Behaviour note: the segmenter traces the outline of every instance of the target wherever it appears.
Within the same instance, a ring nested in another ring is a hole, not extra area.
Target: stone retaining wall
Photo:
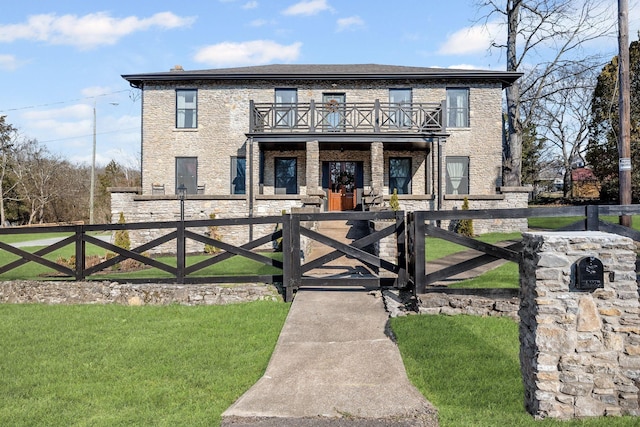
[[[488,290],[486,294],[472,295],[461,293],[448,293],[435,291],[419,295],[418,308],[420,314],[426,314],[435,315],[439,314],[446,315],[458,315],[463,314],[477,316],[508,317],[516,321],[519,320],[518,312],[520,303],[520,299],[511,292],[506,292],[501,295],[491,295]]]
[[[275,287],[271,285],[259,284],[216,285],[212,284],[198,285],[150,284],[121,284],[114,282],[67,282],[7,281],[0,283],[0,303],[82,304],[162,305],[176,304],[193,306],[198,305],[220,305],[261,300],[281,301],[282,299]]]

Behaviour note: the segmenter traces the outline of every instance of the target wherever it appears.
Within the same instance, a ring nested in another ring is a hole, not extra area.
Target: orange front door
[[[353,210],[356,206],[356,183],[355,179],[356,169],[356,162],[329,162],[329,172],[330,176],[328,192],[328,211],[335,211]]]

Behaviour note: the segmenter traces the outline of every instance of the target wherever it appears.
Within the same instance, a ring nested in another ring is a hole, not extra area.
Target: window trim
[[[274,128],[280,128],[291,129],[295,127],[297,122],[298,88],[289,88],[283,87],[283,88],[274,88],[274,101],[275,107]],[[292,102],[278,102],[278,91],[288,91],[295,94],[295,100]],[[294,104],[293,106],[278,108],[278,105],[289,105]],[[281,116],[279,115],[285,113]]]
[[[198,129],[198,89],[190,88],[175,88],[175,129]],[[194,92],[194,98],[195,108],[179,108],[179,97],[181,92]],[[193,126],[179,126],[179,115],[180,111],[194,111],[194,121]]]
[[[445,195],[469,195],[471,187],[470,178],[470,156],[445,156]],[[465,167],[466,165],[466,175],[463,168],[463,174],[461,177],[461,182],[458,188],[463,184],[461,183],[466,183],[466,192],[457,191],[457,193],[453,193],[453,185],[451,181],[449,170],[449,161],[455,159],[462,159]]]
[[[398,187],[392,187],[391,183],[392,179],[391,172],[392,168],[391,167],[391,162],[394,160],[404,160],[408,161],[409,165],[409,173],[407,185],[407,193],[398,191],[397,195],[408,195],[413,194],[412,190],[413,166],[413,161],[412,157],[402,156],[394,156],[388,158],[388,172],[389,194],[393,194],[393,189]]]
[[[289,157],[274,157],[274,194],[299,194],[298,181],[298,157],[287,156]],[[278,181],[278,160],[294,160],[295,164],[294,171],[294,175],[293,177],[295,185],[295,192],[288,192],[288,187],[277,187]],[[285,193],[279,193],[277,189],[285,189]]]
[[[389,104],[389,127],[397,129],[406,129],[411,127],[412,123],[412,118],[413,90],[412,88],[388,88]],[[402,91],[408,92],[409,96],[409,100],[405,102],[393,102],[391,99],[391,94],[395,91],[399,92]],[[407,113],[403,108],[409,106],[409,112]],[[398,120],[398,115],[400,114],[400,120]]]
[[[459,129],[463,129],[470,128],[471,124],[470,123],[470,87],[446,87],[446,106],[447,128]],[[451,91],[465,91],[466,95],[466,107],[452,107],[449,102],[450,100],[449,96]],[[451,113],[453,109],[458,110],[465,110],[465,121],[464,125],[451,124],[450,119]]]

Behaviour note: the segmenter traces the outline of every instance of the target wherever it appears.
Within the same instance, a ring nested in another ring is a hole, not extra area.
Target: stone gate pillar
[[[525,406],[530,413],[539,418],[551,417],[565,419],[577,417],[612,415],[640,415],[639,403],[640,367],[640,309],[635,269],[635,246],[630,238],[600,232],[567,232],[563,233],[524,233],[524,258],[520,270],[521,303],[520,310],[520,361],[525,389]]]

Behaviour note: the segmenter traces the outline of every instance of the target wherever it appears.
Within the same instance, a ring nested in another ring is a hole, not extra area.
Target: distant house
[[[582,167],[571,170],[571,179],[572,183],[571,194],[572,198],[587,199],[599,199],[600,195],[601,184],[591,169],[585,167]]]
[[[324,211],[363,210],[385,206],[394,191],[398,193],[402,210],[433,210],[458,208],[466,196],[472,209],[514,207],[526,207],[528,194],[521,188],[502,188],[502,91],[522,75],[516,72],[448,69],[379,65],[298,65],[292,64],[189,71],[177,67],[168,72],[123,75],[124,79],[142,92],[142,189],[112,193],[112,212],[124,211],[128,221],[175,219],[177,188],[187,188],[187,218],[205,218],[214,211],[219,217],[272,215],[303,208]]]

